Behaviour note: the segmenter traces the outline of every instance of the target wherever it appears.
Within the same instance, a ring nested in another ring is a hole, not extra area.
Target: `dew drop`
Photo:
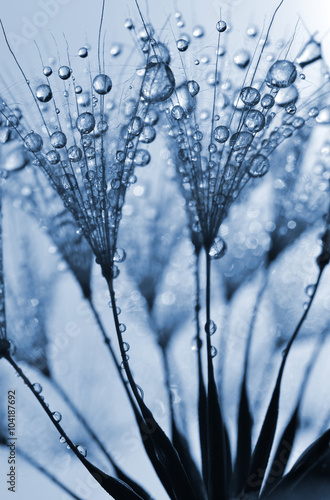
[[[123,342],[123,346],[124,352],[128,352],[130,350],[130,346],[127,342]]]
[[[113,260],[114,262],[119,263],[124,262],[126,258],[126,251],[122,248],[117,248],[114,255]]]
[[[42,391],[42,386],[38,383],[34,383],[33,385],[33,389],[35,393],[40,394]]]
[[[76,94],[81,94],[82,92],[82,87],[78,85],[79,86],[75,86],[75,90],[74,88]]]
[[[172,70],[164,62],[159,62],[157,63],[150,63],[147,65],[141,90],[141,95],[147,102],[154,103],[165,101],[172,95],[175,88],[175,79]]]
[[[82,158],[82,153],[81,149],[77,146],[71,146],[68,150],[68,155],[71,162],[79,162]]]
[[[256,178],[261,177],[267,173],[269,169],[269,163],[268,159],[264,156],[260,154],[256,155],[251,159],[248,172],[251,177]]]
[[[293,84],[297,76],[297,72],[295,66],[292,62],[285,60],[279,60],[272,65],[268,71],[266,78],[266,82],[269,87],[278,89],[282,88],[286,88]]]
[[[249,52],[243,49],[241,50],[235,54],[233,59],[235,64],[239,67],[243,69],[247,67],[250,61],[250,56]]]
[[[211,357],[213,358],[217,356],[218,352],[218,351],[215,346],[211,346]]]
[[[46,153],[46,157],[48,161],[51,165],[55,165],[55,164],[59,163],[60,159],[60,155],[57,150],[52,150]]]
[[[252,87],[245,87],[241,90],[240,97],[241,99],[244,103],[245,104],[249,106],[254,106],[258,104],[260,100],[260,94],[259,92],[256,88]]]
[[[108,76],[104,74],[99,74],[94,78],[93,83],[93,87],[96,93],[101,94],[99,95],[104,95],[108,94],[111,90],[112,86],[112,82],[109,76]]]
[[[204,29],[203,27],[198,25],[194,27],[192,33],[195,38],[200,38],[204,36]]]
[[[150,125],[145,125],[139,138],[140,142],[148,144],[154,141],[156,137],[156,131],[154,127]]]
[[[95,126],[95,119],[92,113],[86,112],[79,115],[76,122],[76,126],[78,130],[81,134],[86,134],[91,133]]]
[[[132,19],[129,18],[125,20],[124,27],[129,30],[131,30],[135,27],[134,26]]]
[[[276,96],[275,98],[275,102],[278,106],[283,107],[285,107],[290,104],[295,104],[298,99],[299,96],[297,88],[295,85],[291,85],[291,86],[286,88],[282,88],[278,91]]]
[[[43,72],[46,77],[47,77],[51,76],[52,72],[52,68],[50,66],[46,66],[43,68]]]
[[[179,120],[183,119],[185,117],[185,113],[183,108],[181,106],[177,105],[175,107],[174,105],[172,109],[171,110],[171,115],[174,119],[178,121]]]
[[[33,132],[32,132],[25,136],[24,141],[25,147],[34,153],[41,151],[43,145],[43,141],[40,135]]]
[[[15,148],[14,150],[7,154],[4,160],[3,167],[6,172],[12,172],[20,170],[26,166],[29,162],[28,155],[27,157],[27,152],[22,148]]]
[[[50,86],[45,84],[38,86],[38,87],[36,91],[36,96],[39,101],[44,103],[50,101],[52,97],[52,92]]]
[[[66,440],[64,436],[61,436],[59,439],[60,443],[65,444],[66,442]]]
[[[78,51],[78,56],[81,58],[86,58],[88,55],[88,49],[85,47],[81,47]]]
[[[176,42],[177,49],[181,52],[187,51],[189,44],[186,39],[180,38],[182,39],[178,39]]]
[[[312,38],[302,49],[297,58],[296,61],[302,68],[322,58],[321,44],[317,42]]]
[[[317,123],[324,125],[326,125],[330,124],[330,106],[326,106],[319,111],[316,119]],[[316,116],[315,114],[314,116]]]
[[[126,325],[122,323],[120,323],[119,326],[119,330],[122,334],[123,333],[126,331]]]
[[[252,132],[258,132],[262,130],[264,128],[265,124],[265,118],[263,114],[259,111],[257,110],[252,110],[247,113],[247,114],[245,118],[244,123],[248,130]]]
[[[217,260],[223,257],[225,254],[227,250],[227,246],[224,240],[220,237],[216,237],[209,251],[209,255],[212,259]]]
[[[60,412],[56,411],[52,413],[53,418],[56,422],[60,422],[62,418],[62,416]]]
[[[217,328],[217,326],[213,320],[210,320],[208,324],[206,322],[205,327],[205,332],[210,335],[212,335],[216,332]]]
[[[59,131],[56,131],[58,132],[54,132],[50,137],[50,140],[51,144],[54,148],[59,149],[65,147],[67,142],[67,138],[65,134],[63,132]]]
[[[201,349],[202,345],[202,341],[198,337],[194,337],[191,347],[191,350],[198,352]]]
[[[198,94],[200,90],[200,86],[199,85],[196,81],[192,80],[191,80],[187,82],[187,86],[189,93],[192,97],[194,97]]]
[[[308,297],[312,297],[313,294],[315,290],[315,285],[311,284],[309,285],[305,288],[305,292]]]
[[[66,80],[69,79],[70,75],[71,75],[71,71],[69,67],[67,66],[61,66],[58,70],[58,75],[62,80]]]
[[[135,153],[134,160],[134,164],[137,166],[143,167],[149,164],[151,159],[150,154],[147,150],[141,149],[137,149]]]
[[[87,455],[87,448],[84,446],[79,444],[76,448],[79,453],[84,457],[88,456]]]
[[[235,151],[245,148],[249,147],[253,139],[253,135],[249,132],[238,132],[233,134],[230,140],[230,145],[233,149]]]
[[[226,31],[227,27],[227,25],[225,21],[221,20],[217,22],[216,27],[217,31],[221,33],[225,31]]]
[[[266,109],[269,109],[274,106],[275,102],[275,101],[274,97],[270,94],[266,94],[262,97],[261,102],[261,106]]]
[[[110,49],[110,55],[113,57],[118,57],[116,56],[120,55],[122,49],[121,45],[118,44],[114,44]]]
[[[138,385],[136,383],[136,387],[140,397],[143,401],[144,398],[144,392],[142,388]]]
[[[215,128],[214,133],[214,138],[217,142],[222,143],[226,142],[229,136],[229,131],[227,127],[223,126],[219,126]]]

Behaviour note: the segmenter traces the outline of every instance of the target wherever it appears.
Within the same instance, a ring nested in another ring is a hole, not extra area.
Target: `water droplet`
[[[46,66],[43,68],[43,72],[46,77],[47,77],[51,76],[52,72],[52,68],[50,66]]]
[[[127,131],[130,137],[130,138],[139,136],[142,131],[144,124],[142,119],[138,116],[134,116],[130,121],[128,127],[127,126]]]
[[[137,149],[134,156],[134,164],[137,166],[143,167],[149,164],[151,159],[150,154],[147,150],[141,149]]]
[[[192,33],[195,38],[200,38],[204,36],[204,29],[203,27],[198,25],[194,27]]]
[[[176,120],[180,120],[184,118],[185,114],[184,110],[181,106],[177,105],[175,107],[174,105],[172,109],[171,110],[171,116]]]
[[[73,146],[68,149],[68,155],[71,162],[79,162],[82,158],[82,153],[81,149],[77,146]]]
[[[199,92],[200,88],[199,84],[195,81],[193,80],[191,80],[187,82],[187,86],[189,93],[192,97],[195,97]]]
[[[215,128],[214,133],[214,138],[217,142],[222,143],[226,142],[229,136],[229,131],[227,127],[223,126],[219,126]]]
[[[60,412],[56,411],[52,413],[53,418],[56,422],[60,422],[62,418],[62,416]]]
[[[326,125],[330,124],[330,106],[325,106],[327,107],[322,108],[319,112],[316,119],[317,123],[321,124]]]
[[[230,145],[233,149],[234,151],[245,148],[249,147],[253,139],[253,135],[249,132],[238,132],[233,134],[230,140]]]
[[[267,74],[266,78],[266,82],[269,87],[278,89],[282,88],[286,88],[293,84],[296,79],[297,75],[296,67],[292,62],[285,60],[279,60],[274,63],[270,68]]]
[[[144,392],[140,386],[138,385],[136,385],[137,390],[141,399],[143,400],[144,398]]]
[[[79,444],[76,448],[79,453],[84,457],[88,456],[87,455],[87,448],[84,446]]]
[[[38,383],[34,383],[33,385],[33,389],[35,393],[40,394],[42,391],[42,386]]]
[[[256,37],[258,33],[258,30],[256,26],[252,25],[248,27],[246,31],[247,35],[251,37]]]
[[[58,75],[62,80],[66,80],[70,77],[71,73],[71,71],[69,67],[67,66],[61,66],[58,70]]]
[[[216,27],[217,31],[221,33],[225,31],[226,31],[227,27],[227,25],[225,21],[221,20],[217,22]]]
[[[85,47],[81,47],[78,51],[78,56],[82,58],[86,58],[88,55],[88,49]]]
[[[44,103],[50,101],[52,97],[52,93],[51,88],[47,85],[44,84],[39,86],[38,87],[36,91],[36,96],[39,101]]]
[[[127,342],[123,342],[123,348],[125,352],[128,352],[130,348],[130,346]]]
[[[308,43],[304,46],[296,59],[296,61],[302,68],[322,58],[321,44],[317,42],[312,38]]]
[[[265,118],[263,114],[260,111],[256,110],[252,110],[247,113],[247,114],[244,121],[245,126],[247,127],[249,131],[254,132],[258,132],[262,130],[264,128],[265,124]]]
[[[305,289],[305,292],[308,297],[312,297],[313,294],[315,290],[315,285],[313,284],[308,285]]]
[[[250,61],[250,56],[249,52],[243,49],[242,49],[234,55],[234,63],[239,67],[243,69],[247,67]]]
[[[78,130],[81,134],[86,134],[91,133],[95,126],[95,120],[94,115],[88,112],[86,112],[79,115],[76,122],[76,126]]]
[[[186,39],[180,38],[182,39],[178,39],[176,43],[177,49],[181,52],[187,51],[189,44]]]
[[[194,337],[191,347],[191,350],[198,352],[202,347],[202,341],[198,337]]]
[[[26,148],[35,153],[41,151],[41,150],[43,146],[43,141],[40,135],[33,132],[32,132],[25,136],[24,141]]]
[[[120,55],[122,49],[121,45],[118,44],[114,44],[110,49],[110,55],[113,57],[118,57],[116,56]]]
[[[59,439],[60,443],[65,444],[66,442],[66,440],[64,436],[61,436]]]
[[[152,142],[153,142],[156,137],[156,131],[154,127],[150,125],[145,125],[139,138],[140,142],[148,144]]]
[[[131,30],[135,27],[134,26],[132,19],[129,18],[125,20],[124,27],[129,30]]]
[[[274,106],[275,102],[275,101],[274,97],[270,94],[266,94],[262,97],[261,102],[261,106],[266,109],[269,109]]]
[[[218,351],[215,346],[211,346],[211,357],[213,358],[217,356],[218,352]]]
[[[126,325],[122,323],[120,323],[119,326],[119,330],[122,334],[123,333],[126,331]]]
[[[259,92],[256,88],[252,87],[245,87],[241,90],[240,97],[241,99],[244,103],[245,104],[249,106],[254,106],[258,104],[260,100],[260,94]]]
[[[75,90],[74,88],[76,94],[81,94],[82,92],[82,87],[78,85],[79,86],[75,86]]]
[[[287,105],[296,103],[296,100],[297,102],[299,96],[298,91],[295,85],[291,85],[290,87],[286,88],[282,88],[278,91],[276,96],[275,98],[275,102],[278,106],[282,107],[286,107]]]
[[[51,165],[55,165],[55,164],[59,163],[60,159],[60,155],[57,150],[52,150],[46,153],[46,157],[48,161]]]
[[[217,328],[217,326],[213,320],[210,320],[208,324],[206,322],[205,326],[205,330],[207,334],[212,335],[216,332]]]
[[[93,87],[96,93],[103,95],[108,94],[111,90],[112,86],[112,82],[109,76],[108,76],[104,74],[99,74],[94,78],[93,83]]]
[[[251,159],[248,172],[250,176],[254,178],[261,177],[267,173],[269,169],[269,163],[268,159],[264,156],[260,154],[256,155]]]
[[[125,261],[126,257],[126,251],[122,248],[117,248],[114,255],[113,261],[117,263],[120,263]]]
[[[165,101],[172,95],[175,88],[175,79],[172,70],[164,62],[159,62],[157,63],[150,63],[147,65],[141,90],[141,95],[147,102],[154,103]]]
[[[227,246],[224,240],[220,237],[216,237],[209,251],[209,255],[212,259],[217,260],[223,257],[225,254],[227,250]]]
[[[54,148],[59,149],[65,147],[67,142],[67,138],[65,134],[63,132],[57,131],[58,132],[54,132],[50,137],[50,140],[51,144]]]
[[[3,168],[8,172],[12,172],[17,171],[23,168],[29,163],[29,159],[27,153],[23,148],[19,147],[18,147],[11,151],[12,152],[6,154],[3,165]]]
[[[103,134],[108,130],[109,126],[108,122],[104,120],[100,120],[97,124],[97,131],[101,134]]]

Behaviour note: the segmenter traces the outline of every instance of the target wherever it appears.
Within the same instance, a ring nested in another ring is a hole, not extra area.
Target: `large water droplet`
[[[23,148],[15,148],[14,150],[7,154],[4,160],[3,167],[7,172],[12,172],[17,171],[25,167],[29,162],[28,156],[26,150],[25,152]]]
[[[199,92],[200,88],[199,84],[195,81],[193,80],[191,80],[187,82],[187,86],[189,94],[193,97],[195,97]]]
[[[58,149],[65,147],[67,142],[67,138],[65,134],[63,132],[59,131],[57,131],[52,134],[50,138],[51,145],[55,148]]]
[[[143,167],[149,164],[150,160],[151,159],[150,154],[147,150],[141,149],[137,149],[135,153],[134,160],[134,164],[137,166]]]
[[[253,139],[253,135],[249,132],[238,132],[233,134],[230,140],[230,145],[233,149],[234,151],[245,148],[249,147]]]
[[[156,131],[154,127],[149,125],[145,125],[143,129],[139,139],[141,143],[142,142],[148,144],[154,141],[154,140],[156,136]]]
[[[176,43],[177,49],[181,52],[187,51],[189,44],[186,39],[180,38],[182,39],[178,39]]]
[[[93,83],[93,87],[96,93],[103,95],[108,94],[111,90],[112,86],[112,82],[109,76],[108,76],[104,74],[99,74],[94,78]]]
[[[40,135],[33,132],[32,132],[25,136],[24,141],[26,148],[35,153],[41,151],[41,150],[43,146],[43,141]]]
[[[321,44],[317,42],[312,38],[308,43],[304,46],[296,59],[296,61],[302,68],[322,58]]]
[[[274,97],[270,94],[266,94],[262,97],[261,102],[261,106],[266,109],[269,109],[274,106],[275,102],[275,101]]]
[[[78,56],[82,58],[86,58],[88,55],[88,49],[85,47],[81,47],[78,51]]]
[[[126,253],[124,249],[122,248],[117,248],[114,255],[113,261],[117,263],[121,263],[121,262],[125,261],[126,257]]]
[[[179,120],[183,119],[185,117],[185,113],[183,108],[181,106],[177,105],[175,107],[174,105],[172,109],[171,110],[171,115],[174,119],[178,121]]]
[[[57,150],[52,150],[46,153],[46,157],[48,161],[51,165],[55,165],[55,164],[59,163],[60,159],[60,155]]]
[[[52,97],[52,93],[51,89],[49,85],[44,84],[37,87],[36,93],[37,99],[41,102],[45,103],[50,101]]]
[[[214,133],[214,138],[217,142],[222,143],[226,142],[229,136],[229,130],[227,127],[223,126],[219,126],[215,128]]]
[[[244,103],[245,104],[249,106],[254,106],[259,103],[260,99],[260,95],[259,90],[253,87],[244,87],[241,91],[240,97],[241,99]]]
[[[209,251],[209,255],[212,259],[217,260],[223,257],[225,254],[227,250],[227,246],[224,240],[220,237],[216,237],[213,244],[210,249]]]
[[[68,155],[71,162],[77,162],[81,160],[82,158],[82,153],[81,149],[77,146],[71,146],[68,150]]]
[[[43,72],[46,77],[47,77],[51,76],[52,72],[52,68],[50,66],[46,66],[43,68]]]
[[[71,71],[69,67],[67,66],[61,66],[58,70],[58,75],[62,80],[66,80],[70,77],[71,73]]]
[[[165,101],[172,95],[175,88],[175,79],[172,70],[164,62],[159,62],[157,63],[150,63],[147,65],[141,90],[141,95],[147,102],[154,103]]]
[[[287,105],[296,103],[296,100],[297,102],[299,96],[298,91],[295,85],[291,85],[290,87],[286,88],[281,88],[278,92],[275,98],[275,102],[278,106],[282,107],[286,107]]]
[[[250,53],[247,51],[243,49],[242,49],[234,55],[234,63],[239,67],[243,69],[247,67],[250,61]]]
[[[247,114],[244,121],[245,126],[247,127],[249,131],[254,132],[258,132],[263,129],[263,128],[265,124],[265,118],[264,116],[260,111],[256,110],[252,110],[247,113]]]
[[[268,159],[264,156],[260,154],[255,156],[251,159],[248,172],[250,176],[255,178],[260,177],[261,177],[267,173],[269,169],[269,163]]]
[[[274,63],[269,70],[266,77],[266,82],[269,87],[279,89],[288,87],[293,84],[296,79],[297,75],[296,67],[292,62],[285,60],[279,60]]]
[[[86,112],[79,115],[76,122],[76,126],[78,130],[81,134],[86,134],[91,133],[95,126],[95,120],[94,115],[88,112]]]

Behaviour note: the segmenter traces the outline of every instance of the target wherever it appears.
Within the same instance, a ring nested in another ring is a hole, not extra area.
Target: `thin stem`
[[[55,420],[53,415],[51,411],[45,402],[40,394],[35,391],[33,385],[28,378],[14,360],[8,352],[4,356],[10,364],[16,371],[22,379],[25,385],[29,388],[32,393],[36,398],[51,421],[59,433],[65,440],[65,441],[69,447],[78,459],[90,473],[86,464],[88,463],[78,450],[76,446],[73,442],[68,436],[59,422]]]
[[[173,440],[173,429],[175,425],[174,407],[173,396],[170,385],[170,371],[167,352],[165,347],[161,349],[162,355],[163,363],[165,379],[165,385],[167,392],[170,412],[171,426],[171,430],[172,442]]]
[[[33,459],[33,457],[26,453],[20,449],[20,450],[17,451],[18,455],[22,457],[25,461],[31,465],[37,470],[43,474],[51,481],[60,488],[73,498],[76,500],[83,500],[78,496],[74,493],[67,487],[57,478],[51,473],[41,465]]]

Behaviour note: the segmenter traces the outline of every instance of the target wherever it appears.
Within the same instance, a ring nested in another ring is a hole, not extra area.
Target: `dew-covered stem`
[[[87,465],[86,467],[87,462],[83,455],[80,453],[77,447],[69,437],[66,433],[61,425],[54,417],[52,412],[45,402],[42,396],[34,389],[33,385],[23,371],[18,365],[12,357],[8,351],[4,356],[10,364],[15,370],[22,379],[24,383],[29,389],[36,398],[43,409],[57,430],[59,432],[60,436],[64,438],[66,443],[71,450],[78,459],[85,467],[92,476],[94,477],[88,469]]]

